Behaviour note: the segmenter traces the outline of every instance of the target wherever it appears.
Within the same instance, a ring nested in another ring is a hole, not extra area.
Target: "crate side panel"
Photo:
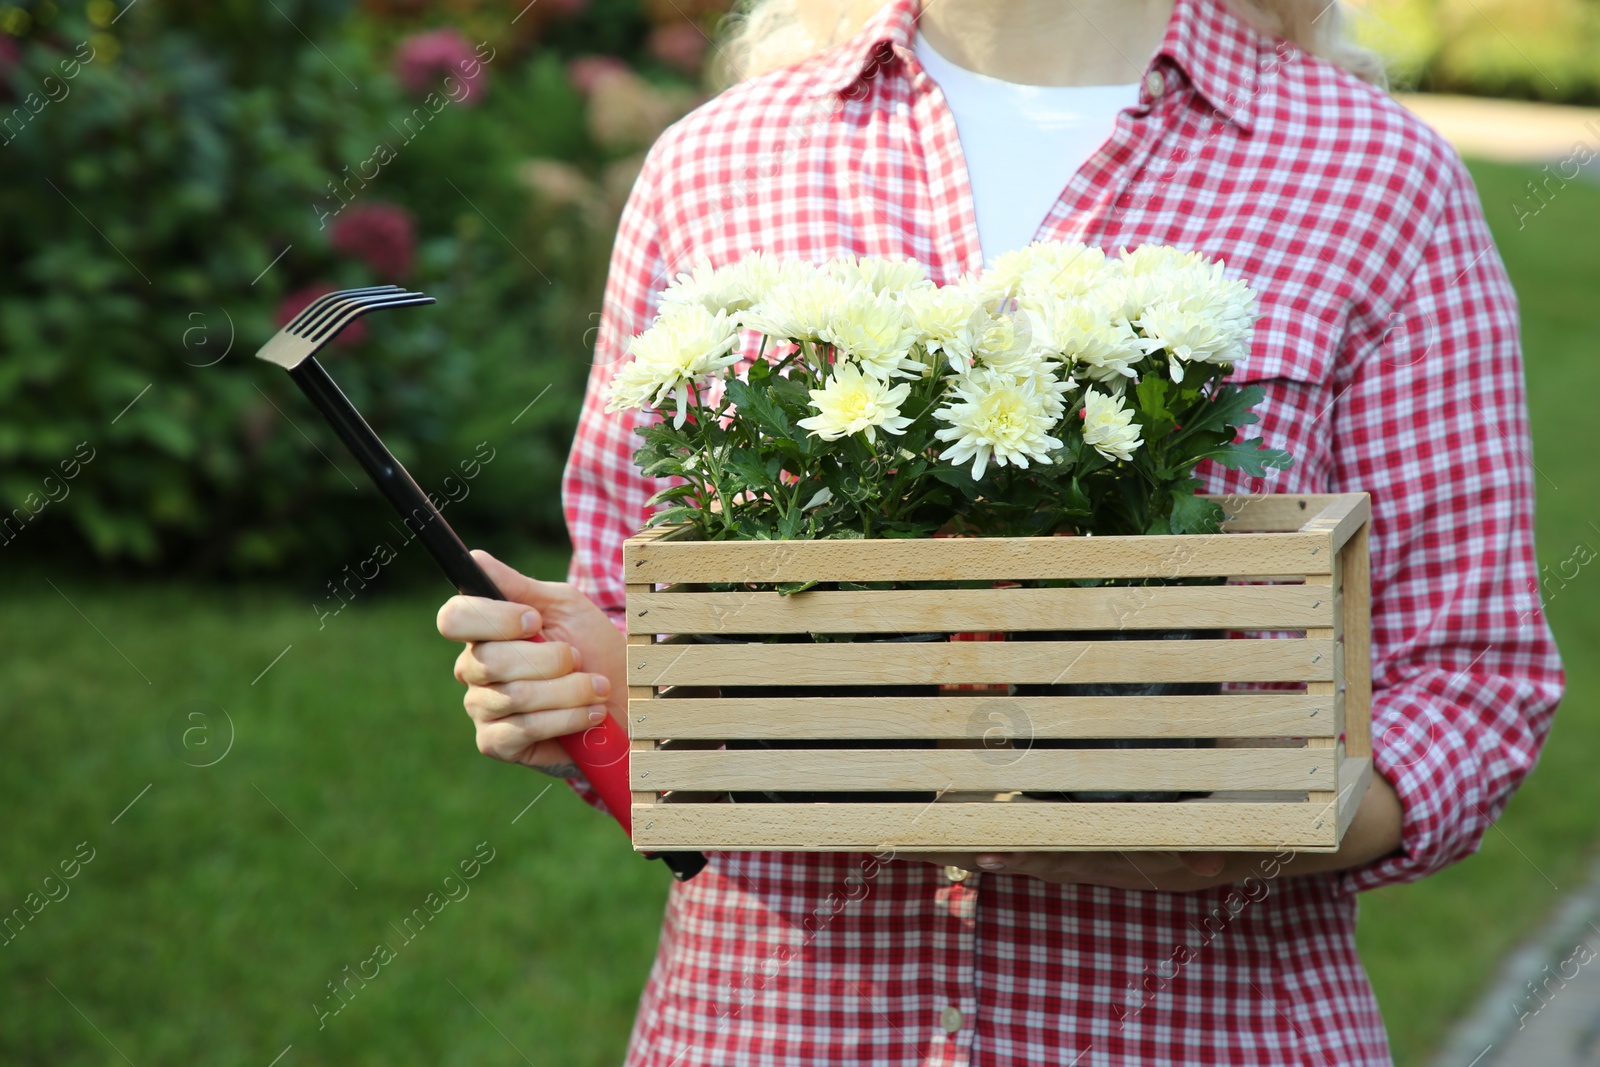
[[[628,672],[630,686],[763,684],[776,686],[905,684],[1023,684],[1145,682],[1268,682],[1329,681],[1333,678],[1334,643],[1298,639],[1040,642],[940,642],[885,645],[870,643],[787,644],[749,643],[711,645],[681,644],[629,647]]]
[[[663,738],[880,739],[939,738],[1104,738],[1229,737],[1252,738],[1334,736],[1333,701],[1298,691],[1267,691],[1203,696],[1024,697],[1000,695],[944,694],[927,697],[796,697],[773,699],[682,697],[632,701],[629,728]]]
[[[1302,585],[1274,585],[847,591],[814,591],[787,596],[774,592],[644,592],[627,598],[628,627],[632,633],[905,633],[909,632],[1156,629],[1295,630],[1333,625],[1334,606],[1325,593]]]
[[[635,812],[634,846],[638,849],[696,848],[725,850],[778,849],[798,851],[919,851],[1037,850],[1042,851],[1198,849],[1232,851],[1333,851],[1329,836],[1312,828],[1312,808],[1304,803],[1053,804],[1015,803],[863,804],[694,804],[666,805]]]
[[[1340,500],[1356,497],[1361,494],[1224,494],[1204,496],[1221,505],[1226,516],[1223,525],[1224,531],[1243,532],[1283,532],[1298,531],[1304,523]]]
[[[1328,572],[1332,565],[1328,535],[1295,532],[1133,537],[956,538],[793,541],[660,541],[630,544],[625,549],[626,580],[630,583],[779,582],[800,581],[934,581],[1026,579],[1226,577],[1236,575],[1291,576]]]
[[[990,748],[944,749],[634,751],[631,782],[636,790],[906,790],[951,791],[1171,789],[1182,790],[1306,790],[1323,783],[1330,792],[1336,787],[1336,757],[1331,750],[1300,748],[1162,749],[1139,750]]]

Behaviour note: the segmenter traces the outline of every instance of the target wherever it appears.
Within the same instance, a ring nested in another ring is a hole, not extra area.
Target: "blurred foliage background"
[[[707,95],[701,72],[722,0],[48,0],[0,3],[0,521],[0,678],[0,912],[21,903],[83,841],[96,852],[62,899],[0,945],[0,1063],[388,1063],[618,1063],[659,929],[666,872],[631,856],[611,825],[544,778],[478,756],[432,616],[445,586],[421,552],[410,553],[347,605],[324,589],[394,531],[354,463],[281,373],[250,358],[277,326],[321,290],[393,281],[437,296],[437,306],[365,319],[324,356],[334,375],[427,490],[493,451],[446,514],[462,533],[544,578],[560,578],[567,556],[557,488],[589,362],[615,222],[647,146]],[[1600,641],[1600,604],[1545,568],[1544,589],[1572,685],[1539,769],[1475,857],[1422,883],[1363,896],[1360,941],[1402,1066],[1422,1063],[1512,950],[1585,876],[1600,828],[1598,677],[1581,651]],[[1536,166],[1472,162],[1487,213],[1521,298],[1539,483],[1540,557],[1555,565],[1598,543],[1588,428],[1600,379],[1589,306],[1600,267],[1600,189],[1593,164],[1558,184]],[[1600,0],[1365,0],[1359,33],[1389,58],[1400,88],[1567,103],[1600,103]],[[484,839],[500,852],[471,893],[323,1028],[316,1014],[328,989]]]
[[[1600,104],[1600,0],[1357,0],[1357,38],[1385,55],[1395,86],[1427,91],[1521,98],[1578,104]]]
[[[31,550],[209,576],[302,568],[312,549],[347,556],[373,544],[383,528],[349,463],[288,383],[248,364],[255,347],[297,308],[327,288],[400,282],[438,297],[437,307],[374,318],[348,332],[330,358],[335,376],[427,490],[487,441],[496,458],[451,516],[466,529],[494,529],[506,542],[562,539],[557,482],[593,342],[611,234],[644,150],[665,125],[705,98],[699,72],[723,2],[655,0],[273,0],[173,0],[130,4],[0,3],[0,135],[6,179],[0,186],[0,347],[0,500],[25,501],[82,441],[95,451],[96,475],[38,514]],[[1600,99],[1600,0],[1366,0],[1359,32],[1393,59],[1398,85],[1581,102]],[[483,60],[478,78],[446,88],[460,61]]]
[[[0,300],[0,499],[21,502],[83,441],[95,451],[95,477],[75,480],[69,496],[40,513],[28,544],[135,566],[210,574],[302,567],[311,549],[347,556],[381,537],[381,521],[355,467],[285,379],[250,361],[254,350],[298,307],[325,290],[394,281],[438,297],[437,307],[363,320],[327,356],[332,373],[427,490],[487,441],[495,457],[452,513],[454,523],[530,540],[562,538],[557,486],[591,352],[611,234],[645,149],[663,127],[701,99],[694,86],[705,40],[694,22],[665,3],[666,16],[628,0],[346,4],[329,0],[166,0],[123,7],[99,2],[0,4],[0,259],[7,274]],[[460,81],[462,61],[480,64],[472,81]]]

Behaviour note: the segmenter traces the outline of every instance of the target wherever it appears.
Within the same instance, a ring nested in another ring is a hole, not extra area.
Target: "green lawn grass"
[[[631,854],[619,832],[558,783],[521,767],[491,763],[478,754],[449,668],[458,649],[433,633],[433,611],[446,589],[353,603],[319,631],[309,596],[120,584],[109,588],[11,574],[0,610],[6,649],[0,907],[14,908],[85,841],[94,858],[0,952],[0,1063],[65,1066],[118,1063],[176,1063],[265,1067],[291,1043],[283,1064],[523,1064],[601,1065],[618,1063],[658,932],[668,872]],[[221,707],[232,724],[232,750],[209,767],[227,741],[221,712],[211,711],[211,744],[187,714],[206,702]],[[322,1021],[313,1006],[338,1007],[327,986],[364,969],[371,982],[350,981],[344,1010]],[[559,553],[530,565],[545,578],[561,576]],[[493,855],[467,882],[460,863]]]
[[[617,1064],[655,944],[668,872],[631,855],[613,827],[545,777],[479,757],[449,668],[456,651],[432,631],[440,590],[420,558],[395,565],[397,588],[368,590],[319,630],[311,604],[320,593],[83,580],[10,568],[0,581],[0,629],[5,649],[0,780],[0,914],[16,907],[85,841],[94,858],[0,952],[0,1062],[74,1067],[126,1062],[269,1066],[309,1065]],[[1571,692],[1539,769],[1477,856],[1421,884],[1366,895],[1360,938],[1402,1066],[1418,1063],[1451,1019],[1470,1006],[1501,955],[1579,881],[1600,829],[1600,783],[1588,755],[1600,749],[1594,668],[1583,652],[1600,642],[1599,580],[1587,571],[1548,605],[1570,665]],[[1518,168],[1476,167],[1485,202],[1522,297],[1540,480],[1539,528],[1542,559],[1557,563],[1581,540],[1598,547],[1589,446],[1577,440],[1597,420],[1582,409],[1600,390],[1587,306],[1600,269],[1600,188],[1570,186],[1520,232],[1507,202],[1527,176]],[[315,1006],[336,1007],[328,988],[371,963],[379,943],[393,953],[366,984],[350,978],[343,1010],[321,1021]],[[494,858],[446,905],[444,879],[483,844]],[[561,575],[559,552],[516,559],[545,578]],[[438,913],[408,935],[399,928],[433,893]]]

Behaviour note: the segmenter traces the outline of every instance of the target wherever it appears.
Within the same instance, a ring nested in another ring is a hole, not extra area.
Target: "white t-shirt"
[[[1098,86],[1037,86],[1010,82],[964,69],[937,53],[919,30],[913,50],[927,73],[940,88],[954,115],[974,197],[980,244],[986,265],[997,255],[1030,244],[1070,178],[1111,135],[1119,110],[1138,104],[1140,83]]]

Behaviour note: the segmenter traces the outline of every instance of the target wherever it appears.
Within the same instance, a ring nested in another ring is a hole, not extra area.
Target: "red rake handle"
[[[602,722],[582,732],[560,736],[557,740],[625,831],[631,835],[631,811],[632,795],[629,782],[629,739],[625,728],[608,713]]]

